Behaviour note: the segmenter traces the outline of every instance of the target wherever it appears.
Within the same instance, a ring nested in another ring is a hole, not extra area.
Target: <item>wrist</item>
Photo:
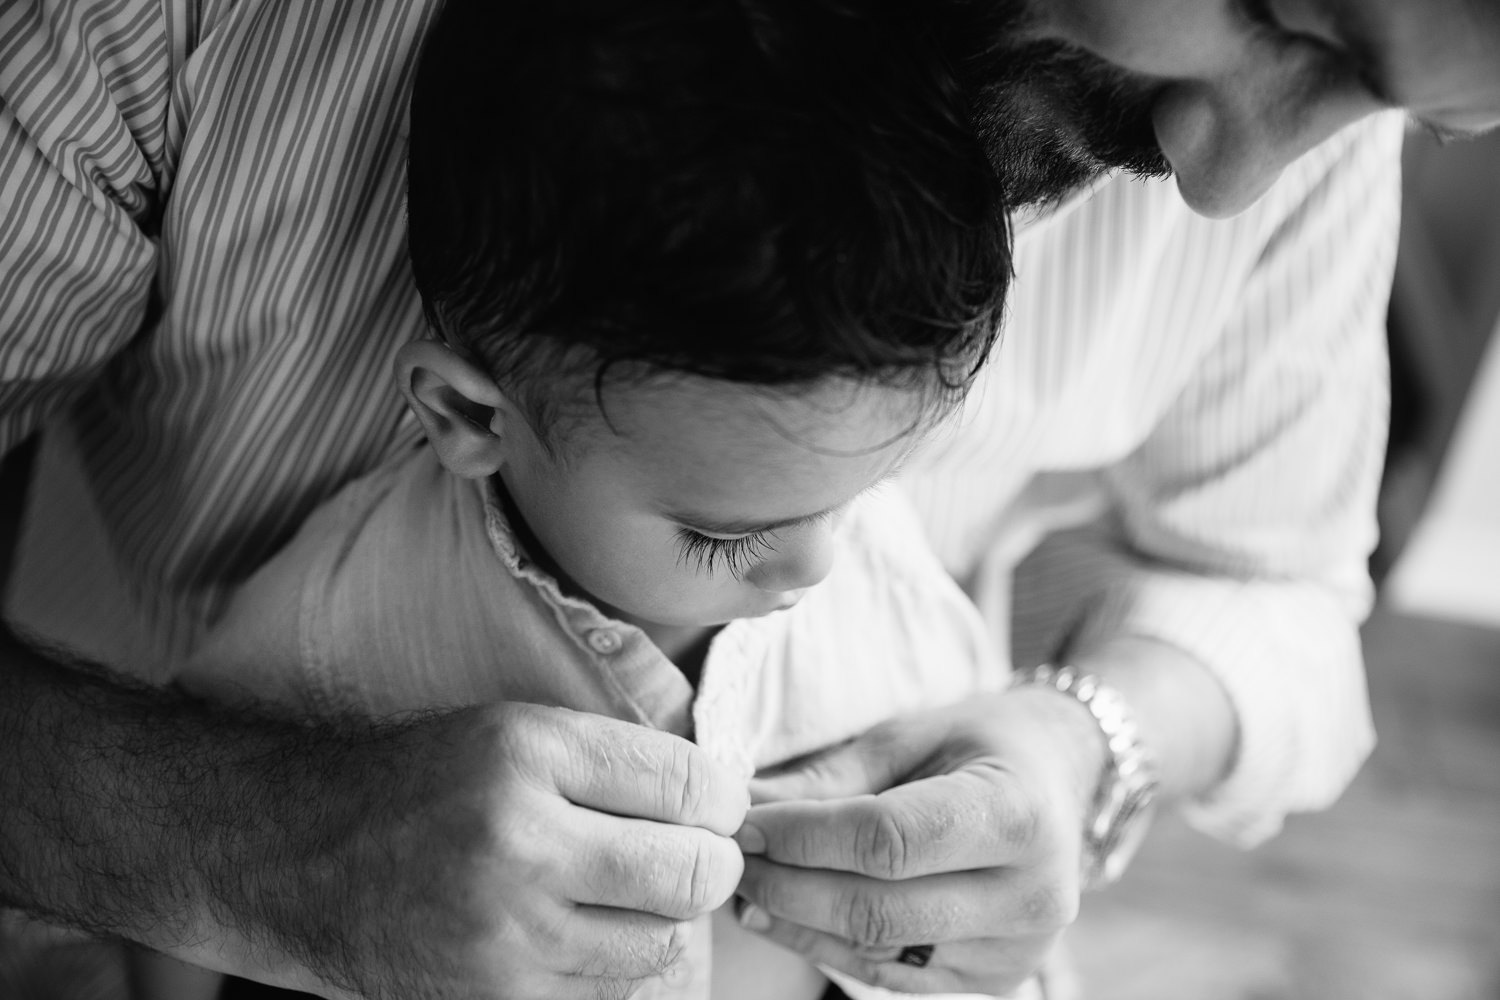
[[[1154,639],[1123,636],[1069,657],[1068,662],[1081,672],[1093,674],[1123,694],[1134,714],[1140,740],[1151,752],[1158,768],[1158,802],[1168,802],[1209,794],[1224,778],[1231,768],[1238,740],[1237,712],[1223,685],[1207,666],[1180,648]]]
[[[7,764],[0,772],[0,853],[0,899],[51,921],[95,933],[124,937],[160,948],[191,932],[192,919],[184,900],[190,891],[182,874],[190,853],[187,844],[169,830],[169,795],[183,783],[149,744],[161,736],[150,728],[151,693],[110,677],[90,665],[61,662],[6,633],[0,653],[0,752]]]
[[[371,952],[370,917],[381,912],[370,897],[383,884],[383,866],[391,862],[368,829],[387,819],[403,786],[399,778],[405,725],[371,722],[291,721],[247,715],[242,705],[224,721],[236,731],[235,750],[221,759],[225,783],[241,790],[224,789],[223,804],[230,822],[216,825],[214,837],[198,855],[210,905],[206,916],[210,947],[219,949],[224,970],[284,988],[330,996],[354,995],[376,958]]]
[[[1042,751],[1051,763],[1062,767],[1070,801],[1074,804],[1080,825],[1086,820],[1109,759],[1107,747],[1100,738],[1098,725],[1086,706],[1046,685],[1025,683],[1026,673],[1017,673],[1005,695],[1030,722],[1039,724],[1039,729],[1050,737]]]
[[[292,781],[285,749],[298,727],[226,715],[174,692],[140,685],[89,664],[60,663],[6,635],[0,644],[0,755],[7,760],[0,781],[0,898],[57,924],[137,942],[195,964],[289,985],[309,985],[261,920],[264,898],[276,895],[295,871],[288,863],[291,822],[312,823],[312,817],[297,817],[283,786]]]
[[[1013,681],[1023,689],[1051,693],[1069,701],[1086,712],[1093,728],[1092,742],[1103,761],[1083,824],[1082,870],[1085,886],[1108,885],[1119,878],[1138,846],[1150,821],[1157,785],[1156,764],[1151,750],[1142,743],[1129,702],[1122,694],[1093,675],[1083,673],[1072,667],[1041,666],[1019,673]]]

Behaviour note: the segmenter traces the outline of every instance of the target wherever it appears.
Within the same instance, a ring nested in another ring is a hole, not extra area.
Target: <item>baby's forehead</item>
[[[780,392],[703,380],[695,384],[666,382],[653,391],[642,386],[607,398],[604,409],[585,433],[589,442],[585,463],[596,490],[620,489],[647,497],[656,513],[693,526],[735,533],[735,526],[795,521],[836,510],[892,473],[920,439],[920,407],[902,390],[850,391],[845,387],[827,387],[809,392]]]
[[[840,378],[805,384],[767,386],[694,376],[670,375],[608,387],[598,398],[590,419],[580,420],[579,435],[593,435],[596,443],[664,447],[693,450],[700,446],[724,450],[733,458],[759,451],[779,457],[804,453],[831,458],[858,458],[909,446],[913,440],[922,437],[945,410],[934,405],[930,393],[869,381]]]

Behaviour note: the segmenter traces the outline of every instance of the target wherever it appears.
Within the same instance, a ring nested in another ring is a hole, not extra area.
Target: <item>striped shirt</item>
[[[1357,627],[1374,597],[1366,566],[1377,536],[1375,509],[1389,414],[1384,321],[1399,221],[1400,115],[1374,117],[1301,158],[1253,209],[1230,221],[1208,221],[1189,212],[1172,185],[1118,179],[1018,233],[1015,288],[1002,344],[982,375],[961,425],[913,464],[907,480],[939,557],[970,588],[996,630],[1008,628],[1016,667],[1090,650],[1119,636],[1144,636],[1184,649],[1215,672],[1233,700],[1240,724],[1238,753],[1228,781],[1188,813],[1201,828],[1226,839],[1250,844],[1276,832],[1287,811],[1324,808],[1343,789],[1373,745]]]
[[[404,114],[417,50],[436,0],[22,0],[0,6],[0,444],[46,426],[41,468],[7,611],[23,623],[125,668],[159,678],[186,654],[231,593],[333,491],[411,446],[419,433],[388,384],[393,351],[424,329],[403,249]],[[1370,598],[1365,572],[1385,419],[1382,312],[1394,252],[1399,124],[1384,118],[1347,133],[1301,160],[1255,208],[1229,223],[1197,219],[1168,185],[1115,179],[1019,231],[1018,278],[1002,345],[961,422],[918,461],[907,478],[939,556],[1005,628],[1013,567],[1046,529],[1105,511],[1092,527],[1061,535],[1021,566],[1013,641],[1021,660],[1079,650],[1117,635],[1152,635],[1191,651],[1222,678],[1241,716],[1241,745],[1233,775],[1194,815],[1212,832],[1247,841],[1275,830],[1286,810],[1321,806],[1342,788],[1370,745],[1356,628]]]

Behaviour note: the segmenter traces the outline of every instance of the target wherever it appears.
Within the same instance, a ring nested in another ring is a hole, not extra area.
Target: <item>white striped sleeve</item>
[[[170,58],[168,5],[149,0],[84,1],[0,5],[0,452],[7,450],[77,391],[139,330],[146,316],[156,262],[156,247],[142,227],[151,227],[158,205]]]
[[[1213,794],[1188,808],[1189,818],[1211,834],[1249,845],[1278,831],[1287,812],[1324,808],[1343,790],[1373,746],[1357,628],[1373,598],[1365,563],[1376,539],[1375,508],[1388,415],[1384,317],[1398,229],[1400,123],[1391,118],[1363,131],[1363,138],[1325,151],[1325,168],[1274,232],[1219,346],[1141,447],[1106,474],[1115,500],[1117,538],[1130,558],[1117,563],[1074,640],[1076,650],[1122,635],[1145,636],[1183,648],[1215,672],[1233,701],[1240,721],[1233,772]]]

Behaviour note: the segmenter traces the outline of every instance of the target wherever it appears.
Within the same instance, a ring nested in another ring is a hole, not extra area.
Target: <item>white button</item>
[[[608,628],[601,628],[591,631],[588,635],[587,640],[591,648],[598,654],[607,655],[618,652],[622,645],[622,640],[616,631]]]

